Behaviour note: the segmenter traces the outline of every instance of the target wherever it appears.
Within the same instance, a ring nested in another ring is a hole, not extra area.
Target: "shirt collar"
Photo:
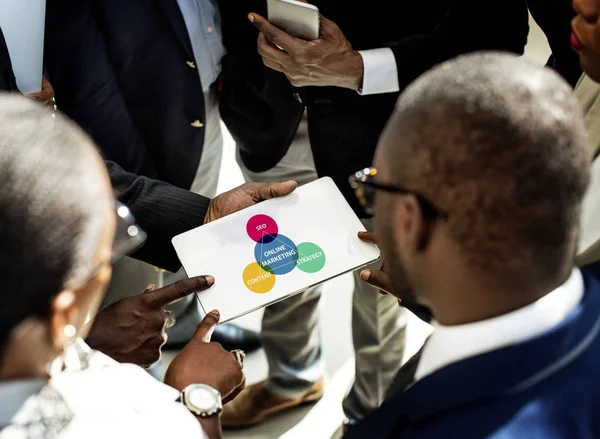
[[[4,427],[11,424],[14,417],[30,397],[38,394],[47,383],[47,379],[38,378],[40,379],[21,380],[17,381],[0,382],[0,430]]]
[[[463,325],[447,326],[433,323],[434,331],[423,348],[420,361],[415,374],[416,381],[444,367],[462,360],[515,344],[535,337],[549,330],[564,320],[577,306],[582,300],[584,293],[584,284],[582,275],[579,269],[575,268],[566,282],[559,287],[533,303],[510,313],[486,320]]]

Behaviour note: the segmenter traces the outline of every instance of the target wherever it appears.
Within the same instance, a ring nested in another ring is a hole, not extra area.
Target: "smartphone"
[[[319,10],[316,6],[298,1],[292,0],[267,0],[268,16],[268,20],[273,24],[294,37],[309,40],[315,40],[319,38],[320,24],[320,15]]]

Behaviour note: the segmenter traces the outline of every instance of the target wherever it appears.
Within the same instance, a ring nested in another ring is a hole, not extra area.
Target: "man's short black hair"
[[[91,273],[93,257],[110,211],[114,206],[101,173],[100,160],[91,140],[72,123],[58,115],[54,119],[51,112],[33,101],[18,95],[0,94],[0,265],[2,272],[0,279],[0,347],[7,341],[10,331],[29,316],[46,316],[52,298],[66,286],[84,281]]]
[[[440,65],[424,75],[408,88],[399,100],[397,109],[387,129],[386,151],[398,183],[420,192],[435,205],[449,213],[448,226],[451,235],[471,264],[497,276],[503,275],[507,278],[522,272],[524,267],[537,267],[541,276],[561,276],[572,266],[577,239],[581,203],[589,180],[590,155],[581,111],[569,85],[554,72],[508,54],[492,53],[477,53],[463,56]]]

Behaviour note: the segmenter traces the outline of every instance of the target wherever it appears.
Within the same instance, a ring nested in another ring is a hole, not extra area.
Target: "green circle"
[[[313,243],[305,242],[297,245],[298,260],[296,262],[296,266],[302,271],[309,273],[317,273],[325,266],[326,260],[325,254],[319,246]]]

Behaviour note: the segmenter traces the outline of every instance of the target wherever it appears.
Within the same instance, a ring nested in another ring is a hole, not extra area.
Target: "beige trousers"
[[[353,419],[360,419],[380,405],[390,384],[401,365],[404,350],[407,315],[394,298],[380,295],[376,289],[363,282],[355,272],[354,279],[355,285],[352,312],[352,333],[355,352],[355,381],[343,404],[346,415]],[[325,367],[321,347],[319,308],[321,290],[319,286],[269,307],[265,311],[262,326],[262,338],[269,365],[267,387],[271,392],[283,397],[294,398],[301,396],[325,374]],[[238,155],[238,162],[246,180],[255,182],[293,180],[303,185],[317,178],[307,130],[307,122],[303,119],[288,153],[276,166],[267,172],[255,173],[246,168]],[[364,223],[368,230],[372,230],[372,221],[367,219]]]

